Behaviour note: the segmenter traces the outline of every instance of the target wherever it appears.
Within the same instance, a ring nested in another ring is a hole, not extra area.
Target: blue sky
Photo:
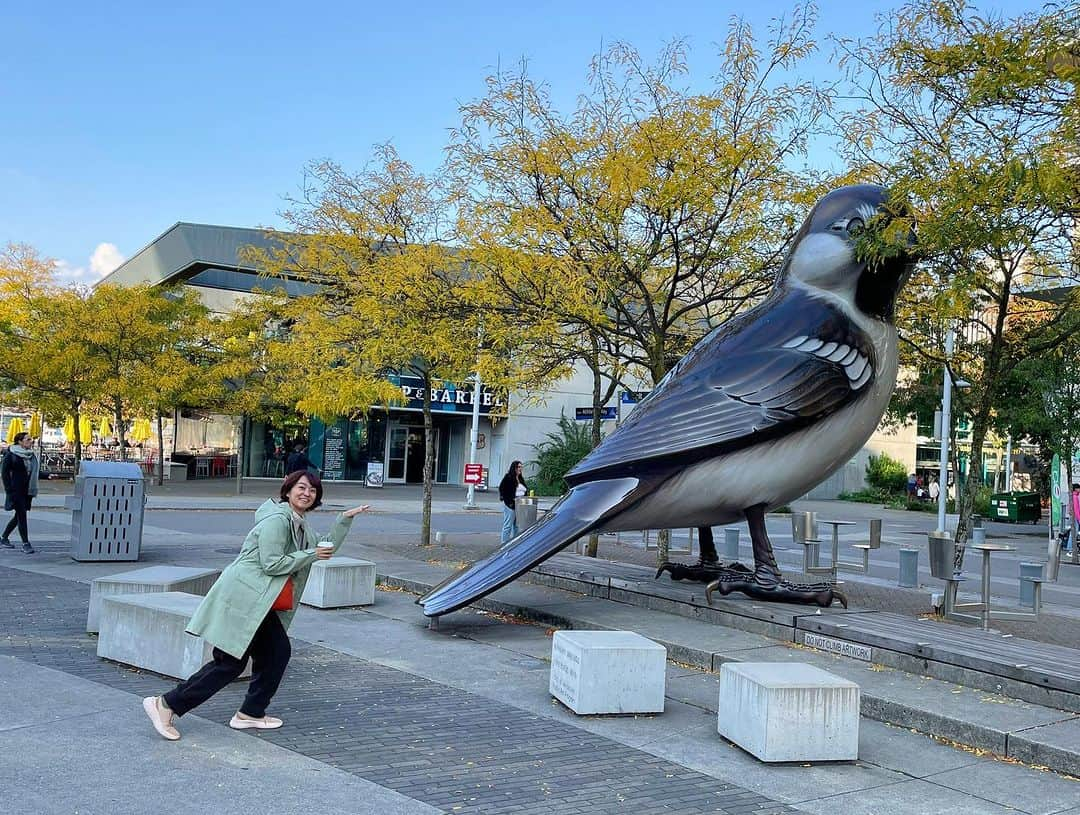
[[[691,47],[689,83],[705,83],[717,63],[714,45],[723,40],[732,14],[742,14],[762,37],[771,19],[790,10],[792,4],[771,0],[754,3],[613,1],[496,3],[461,0],[453,3],[261,2],[68,2],[10,3],[0,13],[0,243],[22,240],[59,262],[59,272],[68,279],[91,283],[179,220],[247,226],[280,225],[285,196],[296,190],[306,163],[328,157],[350,169],[362,168],[375,144],[391,140],[403,157],[424,171],[438,165],[448,129],[457,123],[459,105],[484,93],[484,79],[497,65],[510,66],[527,57],[533,77],[547,81],[561,107],[569,108],[584,82],[590,57],[604,45],[622,39],[650,56],[669,39],[686,36]],[[872,34],[876,17],[899,4],[879,1],[821,0],[817,36],[826,53],[828,34]],[[1039,8],[1035,2],[998,0],[979,7],[1010,16]],[[828,71],[824,53],[816,70]]]

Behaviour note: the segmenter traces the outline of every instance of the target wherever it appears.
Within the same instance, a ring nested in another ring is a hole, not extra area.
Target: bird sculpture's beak
[[[916,235],[914,226],[905,211],[895,216],[881,212],[875,224],[869,225],[865,235],[857,241],[856,252],[864,261],[866,265],[858,280],[855,299],[857,307],[863,312],[891,322],[894,316],[896,299],[913,272],[915,263]]]

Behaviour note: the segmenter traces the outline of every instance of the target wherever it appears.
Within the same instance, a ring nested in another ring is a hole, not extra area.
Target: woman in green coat
[[[252,662],[252,678],[244,701],[229,723],[234,729],[273,729],[282,726],[282,719],[266,716],[266,709],[283,677],[291,652],[287,629],[295,612],[271,609],[290,578],[294,600],[301,598],[314,559],[328,559],[342,544],[355,515],[368,509],[365,504],[340,513],[328,537],[334,547],[317,547],[317,537],[307,528],[305,514],[320,505],[323,492],[320,477],[304,470],[288,474],[280,487],[280,503],[268,499],[256,512],[256,525],[247,535],[238,558],[224,570],[200,604],[186,630],[191,634],[202,637],[213,646],[213,660],[165,695],[143,699],[143,706],[156,731],[165,739],[176,740],[181,737],[172,720],[197,707],[240,676],[249,656]]]

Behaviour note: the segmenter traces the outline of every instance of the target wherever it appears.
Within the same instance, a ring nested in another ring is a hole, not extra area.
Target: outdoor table
[[[819,519],[817,523],[832,525],[831,547],[832,557],[832,564],[831,568],[833,572],[834,581],[835,583],[835,572],[838,561],[839,528],[842,526],[857,525],[856,521],[834,520],[823,520]],[[814,566],[818,565],[815,560]]]
[[[988,630],[991,613],[990,599],[991,595],[990,583],[991,579],[991,555],[996,552],[1008,552],[1015,551],[1015,547],[1000,543],[981,543],[972,545],[971,549],[981,552],[982,556],[981,578],[982,612],[983,629]]]

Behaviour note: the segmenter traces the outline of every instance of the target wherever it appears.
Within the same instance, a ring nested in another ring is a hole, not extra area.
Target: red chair
[[[228,461],[226,457],[218,456],[214,456],[211,462],[211,477],[224,477],[227,475]]]

